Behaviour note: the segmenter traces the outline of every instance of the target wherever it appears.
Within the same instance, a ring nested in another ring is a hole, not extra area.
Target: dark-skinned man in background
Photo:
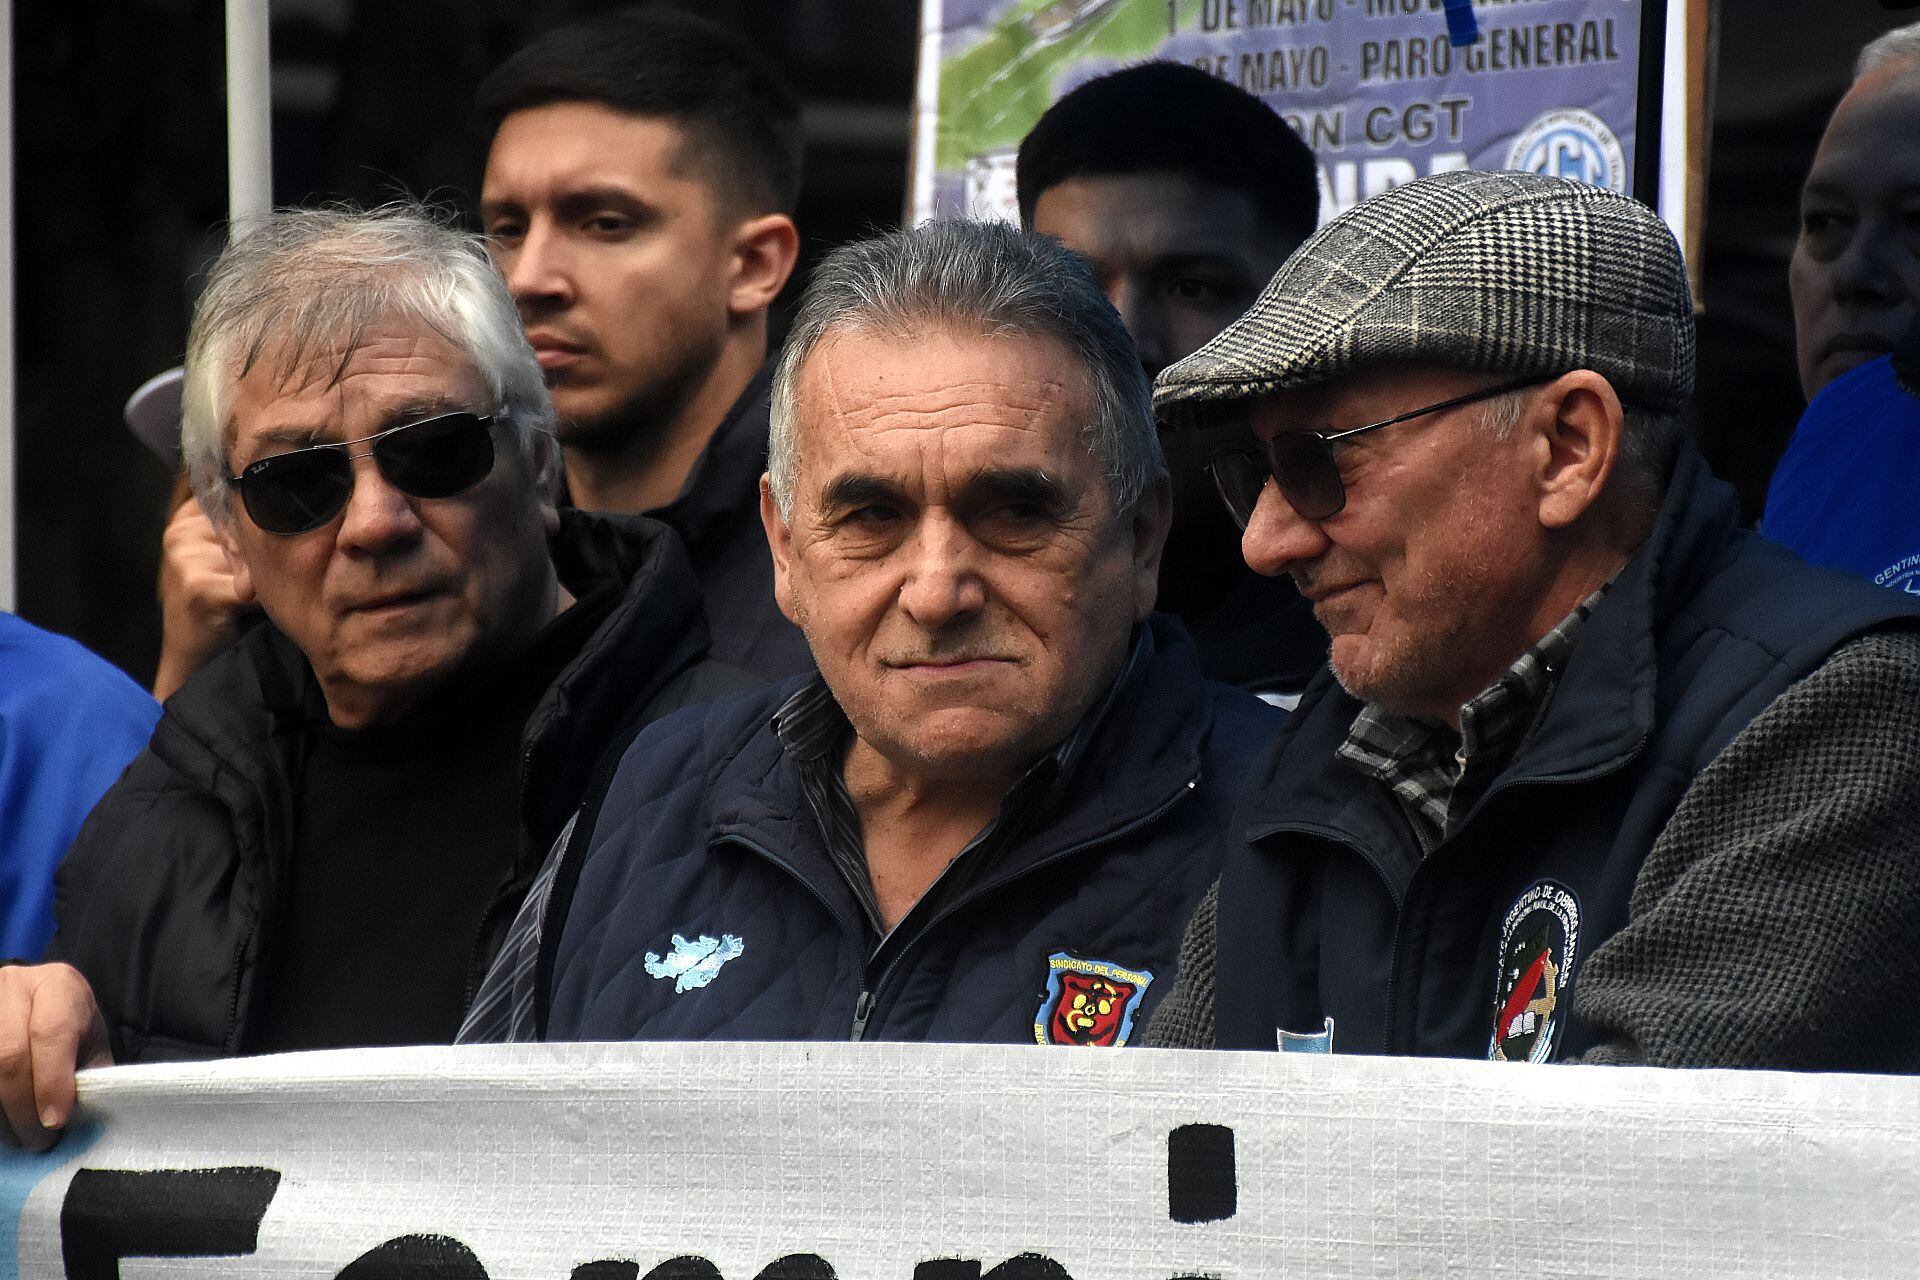
[[[1082,84],[1051,107],[1022,142],[1017,163],[1018,198],[1024,226],[1059,240],[1086,260],[1130,331],[1149,378],[1194,351],[1243,313],[1285,259],[1317,226],[1320,198],[1315,160],[1293,129],[1258,98],[1192,67],[1148,62]],[[1288,580],[1253,574],[1239,555],[1239,532],[1222,510],[1205,466],[1214,450],[1251,445],[1247,424],[1236,420],[1165,436],[1163,452],[1173,488],[1173,521],[1162,560],[1158,607],[1181,618],[1193,635],[1207,676],[1284,700],[1297,693],[1325,659],[1326,637]]]

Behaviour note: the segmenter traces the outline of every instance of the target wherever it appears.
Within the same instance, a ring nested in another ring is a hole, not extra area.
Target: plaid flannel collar
[[[1527,651],[1500,678],[1462,707],[1460,731],[1438,721],[1398,715],[1369,702],[1358,713],[1337,755],[1361,771],[1383,782],[1401,803],[1426,849],[1433,847],[1512,758],[1545,709],[1585,621],[1611,583],[1597,589]]]

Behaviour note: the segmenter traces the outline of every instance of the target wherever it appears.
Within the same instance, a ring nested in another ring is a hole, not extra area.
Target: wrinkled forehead
[[[932,431],[992,423],[1030,433],[1038,440],[1071,444],[1083,437],[1094,412],[1093,377],[1067,343],[1049,335],[928,322],[905,326],[850,324],[828,330],[808,355],[797,376],[796,419],[803,447],[809,442],[824,444],[849,430]]]
[[[1064,497],[1075,502],[1102,475],[1090,442],[1094,407],[1091,379],[1072,349],[1047,336],[922,327],[906,331],[847,329],[831,331],[814,349],[799,374],[794,415],[799,487],[818,496],[852,476],[869,476],[907,494],[954,496],[978,475],[1016,471],[1045,475]]]
[[[442,333],[424,320],[397,314],[322,333],[289,334],[265,332],[227,357],[228,396],[224,435],[229,442],[263,429],[295,426],[319,432],[349,417],[362,423],[396,413],[443,408],[483,408],[487,385],[469,357]]]
[[[425,318],[403,311],[386,311],[343,317],[338,323],[322,328],[304,325],[290,328],[267,323],[256,326],[226,346],[223,361],[228,388],[248,380],[292,394],[336,385],[369,361],[391,356],[399,346],[415,349],[454,369],[471,368],[471,359],[458,347],[455,338]]]

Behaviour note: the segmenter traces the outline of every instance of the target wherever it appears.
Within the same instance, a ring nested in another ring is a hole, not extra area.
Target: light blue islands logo
[[[1518,134],[1508,156],[1507,168],[1576,181],[1622,193],[1629,189],[1625,152],[1619,138],[1598,115],[1580,108],[1560,108],[1540,115]]]
[[[722,967],[744,953],[744,940],[736,935],[725,934],[718,939],[706,935],[690,940],[677,933],[672,936],[672,946],[664,958],[655,952],[648,951],[643,959],[646,972],[655,979],[673,979],[675,994],[704,987],[713,981]]]

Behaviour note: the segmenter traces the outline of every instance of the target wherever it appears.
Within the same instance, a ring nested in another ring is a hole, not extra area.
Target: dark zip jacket
[[[261,624],[169,698],[151,743],[89,817],[59,873],[56,902],[58,930],[46,958],[72,963],[87,977],[106,1018],[116,1062],[216,1057],[238,1053],[283,908],[295,791],[305,747],[313,675],[296,646],[270,625]],[[597,759],[656,716],[743,687],[746,678],[707,659],[699,590],[673,532],[648,518],[613,518],[566,512],[551,547],[561,582],[581,597],[613,580],[625,583],[624,595],[538,702],[527,722],[522,760],[523,849],[497,893],[479,939],[423,939],[423,944],[469,947],[470,986],[477,983],[549,845],[584,792]]]
[[[734,403],[695,462],[680,493],[669,503],[646,513],[674,529],[684,545],[701,588],[711,634],[712,657],[768,682],[811,671],[814,664],[803,633],[780,612],[774,591],[772,561],[760,515],[759,481],[767,466],[771,371],[770,364],[762,366]]]
[[[591,833],[563,928],[544,929],[542,967],[550,977],[543,1029],[546,1039],[903,1039],[966,1042],[1056,1042],[1066,1037],[1053,1017],[1078,999],[1090,1011],[1089,1042],[1123,1043],[1171,983],[1180,926],[1217,872],[1227,819],[1243,773],[1283,718],[1257,698],[1201,679],[1191,642],[1175,620],[1153,620],[1153,655],[1132,670],[1033,828],[951,897],[909,913],[878,949],[851,888],[830,859],[794,765],[771,727],[772,716],[800,685],[790,683],[672,717],[637,738],[583,829]]]
[[[1220,885],[1213,999],[1216,1044],[1221,1048],[1275,1049],[1277,1030],[1311,1038],[1295,1044],[1320,1050],[1331,1018],[1331,1051],[1490,1057],[1496,1025],[1516,1034],[1503,1043],[1504,1057],[1571,1058],[1595,1046],[1599,1033],[1574,1012],[1587,958],[1624,926],[1643,862],[1694,779],[1753,718],[1852,636],[1920,613],[1896,594],[1806,565],[1786,549],[1738,528],[1735,498],[1689,446],[1682,453],[1655,528],[1588,619],[1548,706],[1509,764],[1442,842],[1426,854],[1388,789],[1335,757],[1361,705],[1324,674],[1305,696],[1272,753],[1254,773]]]

